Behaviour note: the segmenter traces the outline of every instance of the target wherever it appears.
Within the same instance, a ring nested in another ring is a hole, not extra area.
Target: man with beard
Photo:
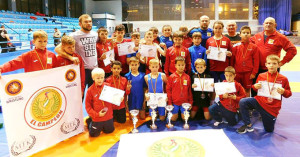
[[[75,40],[76,41],[75,46],[75,52],[79,54],[82,58],[84,63],[85,73],[85,84],[88,84],[88,87],[92,85],[93,81],[91,76],[91,72],[94,68],[98,67],[97,57],[96,44],[98,36],[97,32],[92,31],[92,19],[88,14],[84,14],[79,17],[79,25],[81,29],[71,33],[69,36],[72,36]],[[55,49],[55,50],[59,55],[72,61],[76,64],[80,63],[79,62],[78,58],[69,55],[65,52],[62,50],[61,45],[58,45]]]
[[[236,32],[237,30],[237,25],[235,21],[230,21],[229,23],[228,21],[226,28],[228,32],[228,34],[224,35],[230,39],[232,45],[233,45],[240,42],[241,40],[241,39],[240,35]]]
[[[196,32],[200,32],[202,35],[202,39],[201,46],[206,47],[206,40],[211,37],[213,36],[213,31],[210,27],[209,29],[208,27],[210,23],[210,20],[208,16],[204,15],[200,17],[200,22],[199,20],[200,26],[201,27],[194,27],[191,29],[190,30],[188,34],[189,37],[192,37],[193,33]]]

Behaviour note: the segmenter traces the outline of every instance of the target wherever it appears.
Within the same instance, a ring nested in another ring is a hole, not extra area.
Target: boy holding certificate
[[[204,80],[200,80],[203,79],[210,78],[212,77],[208,74],[205,74],[206,67],[206,63],[204,59],[198,59],[195,61],[195,65],[196,73],[194,73],[192,77],[193,99],[193,105],[191,111],[191,117],[192,119],[196,116],[197,112],[201,111],[204,112],[204,118],[207,120],[211,119],[210,118],[208,107],[210,106],[211,100],[212,92],[208,92],[204,91],[205,84]],[[201,91],[196,91],[195,89],[198,85],[194,82],[195,79],[199,79]],[[195,32],[193,35],[195,34],[199,32]]]
[[[131,41],[134,42],[135,46],[133,50],[136,52],[134,53],[125,55],[127,56],[127,63],[129,66],[131,57],[135,57],[134,56],[138,59],[140,60],[138,61],[142,64],[139,65],[139,67],[138,71],[143,72],[145,72],[145,66],[144,57],[141,56],[141,52],[140,54],[138,51],[140,40],[140,33],[138,32],[133,32],[131,35]]]
[[[100,135],[101,131],[105,133],[111,133],[114,131],[113,114],[112,104],[105,101],[99,99],[100,96],[103,89],[104,85],[110,86],[110,84],[104,82],[105,77],[104,79],[105,74],[104,70],[100,68],[96,68],[91,71],[92,78],[94,82],[88,89],[86,94],[86,98],[85,102],[86,110],[88,114],[92,119],[92,121],[87,122],[88,129],[89,131],[89,135],[92,137],[96,137]]]
[[[111,88],[112,87],[125,91],[125,95],[129,95],[130,93],[131,86],[131,82],[128,82],[126,78],[121,76],[120,75],[120,74],[122,70],[122,65],[120,61],[113,61],[111,67],[112,75],[106,79],[106,82],[111,84]],[[125,100],[123,99],[120,105],[121,106],[113,106],[113,116],[116,122],[117,121],[119,123],[125,123],[126,121],[126,113],[125,104]]]
[[[168,105],[172,105],[175,107],[172,111],[173,115],[172,117],[172,121],[176,121],[178,117],[178,113],[180,109],[182,119],[184,119],[184,113],[185,109],[182,106],[183,103],[188,103],[193,104],[193,97],[191,89],[191,83],[190,76],[185,73],[184,74],[185,66],[186,66],[184,57],[180,56],[177,56],[175,60],[175,64],[176,72],[171,75],[168,79],[167,89]]]
[[[269,95],[268,97],[260,96],[258,95],[253,98],[245,98],[240,101],[240,110],[244,124],[244,125],[237,129],[237,132],[240,133],[252,132],[254,130],[251,123],[249,115],[249,109],[255,109],[259,112],[262,118],[263,125],[266,132],[273,132],[275,123],[281,107],[282,100],[275,99],[272,95],[277,94],[277,93],[281,95],[286,98],[291,97],[292,93],[290,88],[288,79],[277,71],[279,67],[280,59],[277,55],[272,54],[272,55],[267,56],[266,61],[266,66],[269,72],[261,73],[257,79],[256,84],[252,85],[252,88],[256,91],[262,88],[262,83],[258,83],[262,81],[267,81],[267,91]],[[275,84],[280,84],[283,86],[274,89]]]
[[[235,70],[232,66],[230,66],[225,69],[225,74],[226,80],[222,81],[225,82],[230,82],[228,83],[234,82],[235,88],[236,88],[236,92],[232,93],[224,93],[223,95],[219,95],[220,101],[217,103],[215,103],[209,107],[209,110],[210,114],[215,121],[214,126],[218,126],[222,122],[222,118],[225,118],[228,123],[228,124],[232,126],[237,124],[237,122],[236,115],[239,107],[239,103],[240,99],[246,97],[246,94],[244,89],[241,85],[241,84],[235,81],[234,79],[236,75]]]

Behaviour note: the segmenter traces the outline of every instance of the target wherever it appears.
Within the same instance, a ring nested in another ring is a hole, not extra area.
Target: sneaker
[[[237,129],[237,131],[239,134],[243,134],[247,132],[253,132],[254,130],[252,126],[250,128],[248,125],[245,125],[241,126],[241,127]]]
[[[86,120],[87,128],[89,131],[90,122],[91,124],[92,120],[89,116]]]
[[[216,121],[213,125],[217,127],[218,125],[222,123],[223,122],[220,122]]]

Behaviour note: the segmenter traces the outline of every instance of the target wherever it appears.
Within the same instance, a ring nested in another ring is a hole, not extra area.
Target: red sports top
[[[103,54],[104,53],[112,49],[113,49],[113,47],[111,43],[111,42],[106,41],[105,43],[99,42],[98,41],[96,45],[97,53],[98,67],[102,68],[105,72],[105,73],[109,73],[111,72],[111,68],[110,65],[105,66],[103,60],[100,60],[100,58]]]
[[[183,39],[182,46],[186,47],[187,48],[191,47],[193,45],[192,38],[188,37],[184,38]]]

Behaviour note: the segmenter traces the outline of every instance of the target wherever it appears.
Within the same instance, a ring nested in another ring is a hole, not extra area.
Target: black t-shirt
[[[241,38],[239,34],[236,34],[236,36],[232,37],[227,34],[225,36],[229,38],[232,44],[233,44],[237,43],[241,41]]]
[[[193,100],[194,105],[202,107],[209,107],[210,103],[211,95],[212,97],[212,92],[206,92],[198,91],[194,91],[192,88]],[[205,74],[205,79],[206,78],[213,78],[208,74],[206,74],[203,73],[199,75],[201,79],[202,77],[203,79]],[[193,74],[192,79],[192,84],[194,83],[194,79],[197,78],[199,78],[198,75],[197,74]],[[205,96],[205,98],[203,99],[201,98],[202,92]]]
[[[7,39],[5,35],[6,33],[7,35],[7,31],[5,30],[0,30],[0,41],[7,41]]]

